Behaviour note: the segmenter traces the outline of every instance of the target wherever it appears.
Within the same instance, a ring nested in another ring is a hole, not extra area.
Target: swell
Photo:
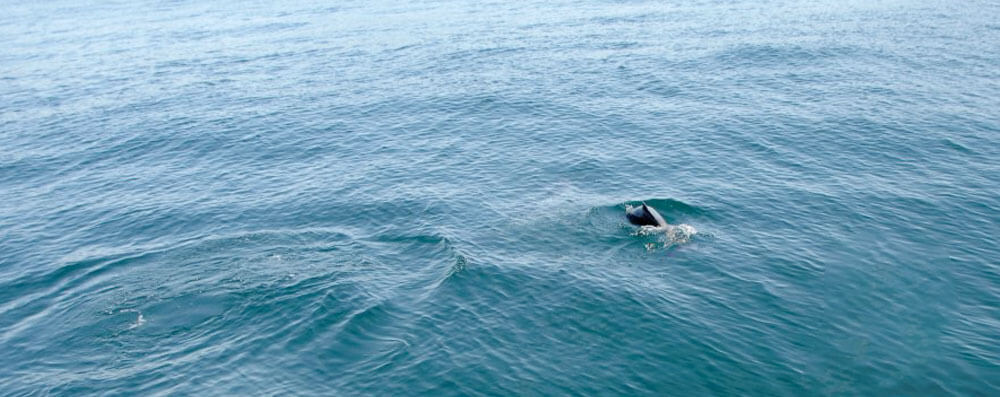
[[[33,354],[18,347],[17,336],[31,331],[36,342],[48,340],[44,351],[50,363],[68,361],[94,346],[119,345],[118,353],[103,351],[90,353],[94,359],[117,370],[102,383],[141,393],[183,386],[178,378],[150,379],[150,374],[180,373],[197,382],[231,375],[231,368],[247,364],[276,371],[309,363],[301,378],[289,381],[299,389],[337,373],[353,373],[379,369],[403,353],[410,339],[402,328],[417,318],[410,306],[464,266],[465,259],[448,235],[418,228],[414,231],[387,231],[355,236],[332,229],[266,230],[200,239],[178,244],[79,259],[53,270],[25,276],[2,288],[8,301],[2,317],[20,320],[15,324],[4,324],[1,345],[7,346],[12,357],[20,357],[19,370],[46,373],[55,369],[33,358]],[[84,377],[70,376],[54,387],[60,390],[96,387]],[[154,344],[165,337],[175,342],[168,345]],[[63,326],[53,327],[51,323],[56,317]],[[259,361],[265,354],[273,359]],[[14,296],[28,293],[22,300]],[[322,357],[312,362],[307,357]]]
[[[271,250],[312,240],[324,241],[314,249],[325,250],[349,239],[349,235],[329,230],[311,230],[294,234],[287,231],[266,231],[223,236],[189,239],[164,244],[140,246],[121,252],[95,255],[82,248],[79,252],[68,254],[67,258],[86,256],[82,259],[72,260],[47,271],[32,272],[3,283],[0,289],[0,312],[8,319],[22,318],[28,320],[60,302],[67,302],[80,297],[76,295],[92,288],[95,284],[108,281],[108,276],[120,270],[136,271],[143,267],[169,260],[192,260],[197,263],[209,261],[216,252],[224,252],[228,255],[250,255],[255,252]],[[3,324],[3,328],[13,327],[13,324]]]
[[[472,373],[477,374],[465,384],[473,389],[499,383],[518,392],[528,392],[498,374],[508,374],[514,379],[548,385],[556,390],[574,389],[579,386],[581,374],[594,374],[585,383],[600,383],[616,379],[630,379],[632,386],[622,386],[622,392],[635,392],[660,384],[663,380],[636,373],[627,368],[599,368],[604,360],[623,354],[675,366],[695,364],[703,371],[716,371],[742,359],[741,352],[725,343],[726,334],[706,336],[703,328],[714,326],[706,317],[692,314],[707,303],[704,297],[678,292],[673,287],[639,282],[652,274],[627,272],[592,274],[579,270],[571,271],[490,263],[473,260],[465,269],[450,276],[431,295],[415,304],[416,310],[427,314],[414,321],[411,330],[413,341],[407,346],[411,356],[426,358],[414,367],[400,366],[391,375],[405,384],[420,372],[433,368],[432,362],[453,362],[452,370],[441,374],[443,380],[459,382]],[[712,343],[714,359],[710,363],[670,360],[668,355],[689,349],[698,343]],[[674,330],[668,339],[653,337],[662,329]],[[512,350],[533,350],[541,355],[518,356]],[[560,365],[574,365],[575,371],[560,371]],[[551,352],[560,358],[552,360],[544,352]],[[359,373],[352,375],[368,379],[368,374]],[[697,335],[710,339],[698,342]],[[451,335],[447,340],[434,335]],[[518,345],[525,349],[507,349]],[[465,368],[481,368],[481,372]]]
[[[421,313],[412,309],[413,302],[420,301],[438,278],[447,278],[464,259],[455,250],[448,237],[434,234],[385,234],[362,239],[367,250],[380,252],[377,256],[367,258],[371,265],[380,268],[376,276],[369,272],[343,274],[338,277],[319,277],[307,283],[297,283],[274,290],[268,287],[241,292],[246,298],[254,300],[254,304],[235,313],[233,322],[252,323],[263,313],[276,313],[278,317],[257,327],[254,333],[238,340],[240,345],[255,347],[263,354],[273,354],[278,358],[266,366],[277,369],[303,359],[309,370],[300,373],[302,383],[314,382],[338,373],[338,380],[326,383],[333,391],[363,387],[358,383],[377,382],[373,376],[390,368],[392,364],[404,358],[413,339],[408,330]],[[394,257],[419,249],[430,260],[425,267],[397,267]],[[230,323],[230,328],[243,329],[243,325]],[[251,358],[241,356],[234,364]]]
[[[0,322],[0,344],[6,343],[39,321],[55,308],[58,303],[70,300],[76,290],[88,287],[93,281],[101,279],[103,275],[116,269],[151,257],[156,254],[147,252],[135,254],[124,254],[110,257],[89,259],[71,263],[49,272],[23,277],[10,283],[4,283],[0,297],[0,313],[6,321]]]

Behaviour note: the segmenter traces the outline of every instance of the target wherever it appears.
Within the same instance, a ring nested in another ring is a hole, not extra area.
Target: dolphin
[[[654,209],[648,206],[644,202],[640,207],[636,207],[627,212],[626,216],[630,223],[641,226],[648,225],[658,227],[664,227],[668,225],[662,216]]]

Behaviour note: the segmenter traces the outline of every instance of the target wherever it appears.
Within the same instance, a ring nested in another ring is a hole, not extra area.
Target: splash
[[[143,325],[146,321],[143,315],[140,310],[134,309],[125,309],[118,312],[121,313],[136,313],[137,317],[135,322],[130,324],[126,330],[131,330],[139,327]]]
[[[678,224],[676,225],[667,225],[663,227],[647,226],[642,226],[633,234],[639,236],[653,236],[657,237],[657,242],[645,243],[646,250],[654,250],[658,248],[668,248],[689,243],[698,232],[696,228],[688,224]]]
[[[698,232],[696,228],[688,224],[679,224],[673,225],[669,224],[661,227],[644,225],[640,227],[632,234],[638,236],[653,236],[657,237],[657,242],[646,243],[645,246],[648,250],[654,250],[659,247],[662,248],[668,248],[689,243]],[[629,203],[625,203],[625,207],[626,213],[635,207]]]

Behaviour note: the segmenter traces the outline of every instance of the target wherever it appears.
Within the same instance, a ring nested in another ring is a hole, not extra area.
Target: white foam
[[[139,310],[133,309],[127,309],[119,311],[122,313],[137,313],[137,318],[135,322],[129,325],[127,330],[131,330],[139,327],[143,325],[146,321],[143,315]]]
[[[646,236],[653,235],[662,237],[659,239],[662,244],[662,248],[665,248],[690,242],[691,238],[698,233],[696,228],[687,224],[678,224],[676,225],[667,225],[662,227],[650,226],[642,226],[636,231],[635,235]],[[651,250],[656,248],[656,244],[649,243],[645,245],[647,249]]]

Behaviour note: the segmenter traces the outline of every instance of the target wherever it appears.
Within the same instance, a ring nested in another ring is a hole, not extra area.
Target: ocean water
[[[992,1],[691,1],[361,2],[11,1],[0,6],[0,395],[733,395],[1000,396],[1000,4]],[[658,209],[673,226],[665,230],[638,229],[625,222],[625,208],[644,202]]]

